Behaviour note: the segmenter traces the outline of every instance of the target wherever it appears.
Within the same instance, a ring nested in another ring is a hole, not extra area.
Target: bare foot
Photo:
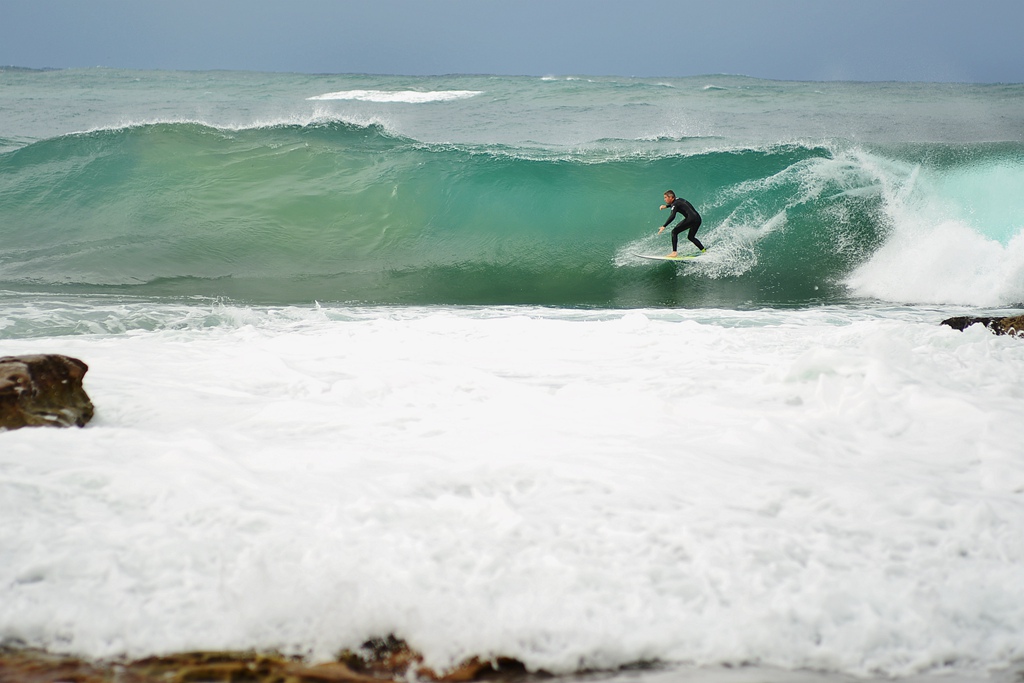
[[[678,256],[678,252],[674,251],[667,255],[668,258],[674,258]]]

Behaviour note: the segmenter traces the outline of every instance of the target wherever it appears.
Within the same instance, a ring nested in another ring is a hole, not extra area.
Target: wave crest
[[[310,97],[306,100],[313,101],[349,100],[382,103],[408,103],[415,104],[439,102],[446,102],[471,98],[480,95],[483,91],[464,90],[420,91],[347,90],[328,93]]]

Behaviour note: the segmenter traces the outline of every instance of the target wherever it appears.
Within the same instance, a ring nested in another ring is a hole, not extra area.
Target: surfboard
[[[646,259],[664,261],[691,261],[700,257],[700,254],[694,255],[681,255],[673,257],[661,255],[632,254],[635,256]]]

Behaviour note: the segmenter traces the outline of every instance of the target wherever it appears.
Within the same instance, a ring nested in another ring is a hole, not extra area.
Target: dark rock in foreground
[[[963,316],[950,318],[945,320],[941,323],[961,331],[974,324],[982,324],[998,335],[1024,336],[1024,315],[1007,317],[971,317]]]
[[[60,355],[26,355],[0,357],[0,430],[33,426],[82,427],[93,417],[94,407],[81,383],[89,367],[80,360]]]
[[[446,672],[436,672],[422,665],[422,657],[398,639],[390,637],[368,642],[360,652],[342,651],[335,661],[311,665],[299,659],[273,654],[229,652],[197,652],[147,658],[131,662],[91,662],[29,649],[0,648],[0,683],[54,683],[72,681],[76,683],[181,683],[202,682],[225,683],[247,682],[256,683],[381,683],[416,680],[452,683],[489,680],[518,681],[541,678],[543,674],[528,674],[524,666],[515,660],[501,658],[493,660],[470,659]]]

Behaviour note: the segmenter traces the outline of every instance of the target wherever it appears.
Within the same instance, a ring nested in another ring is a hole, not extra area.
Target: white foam
[[[398,91],[364,90],[348,90],[328,93],[306,98],[311,101],[332,100],[350,100],[385,103],[418,103],[445,102],[471,98],[483,93],[482,91],[464,90],[424,91]]]
[[[283,127],[309,127],[337,123],[363,127],[378,126],[393,133],[390,119],[377,114],[370,115],[348,114],[340,116],[335,112],[328,111],[323,105],[311,111],[249,119],[243,121],[215,120],[207,118],[181,117],[164,117],[126,118],[111,126],[101,126],[73,132],[68,135],[86,134],[109,131],[114,132],[165,124],[176,125],[194,125],[229,132],[235,132]]]
[[[998,306],[1024,302],[1024,232],[1019,234],[1005,247],[995,241],[980,236],[977,231],[956,220],[948,220],[933,224],[901,225],[897,231],[871,258],[848,278],[847,283],[858,295],[893,301],[916,303],[945,303],[980,306]]]
[[[787,312],[580,312],[522,309],[439,310],[245,309],[114,303],[94,310],[130,323],[123,332],[0,341],[0,353],[65,352],[90,364],[86,385],[99,411],[85,430],[19,430],[0,437],[0,638],[97,656],[203,649],[273,647],[325,657],[374,635],[396,632],[438,666],[471,654],[504,654],[556,672],[655,659],[703,665],[752,663],[855,674],[984,669],[1024,657],[1024,463],[1017,448],[1024,438],[1024,344],[974,328],[962,333],[938,326],[939,311],[874,312],[832,308]],[[69,318],[58,303],[36,310],[30,302],[16,314],[40,324]]]
[[[847,283],[856,294],[897,302],[997,306],[1014,305],[1024,301],[1024,209],[1018,192],[1010,191],[1024,182],[1024,167],[988,165],[943,172],[915,169],[905,174],[880,174],[880,178],[892,178],[891,186],[883,189],[884,207],[892,226],[890,236],[871,258],[849,277]]]

